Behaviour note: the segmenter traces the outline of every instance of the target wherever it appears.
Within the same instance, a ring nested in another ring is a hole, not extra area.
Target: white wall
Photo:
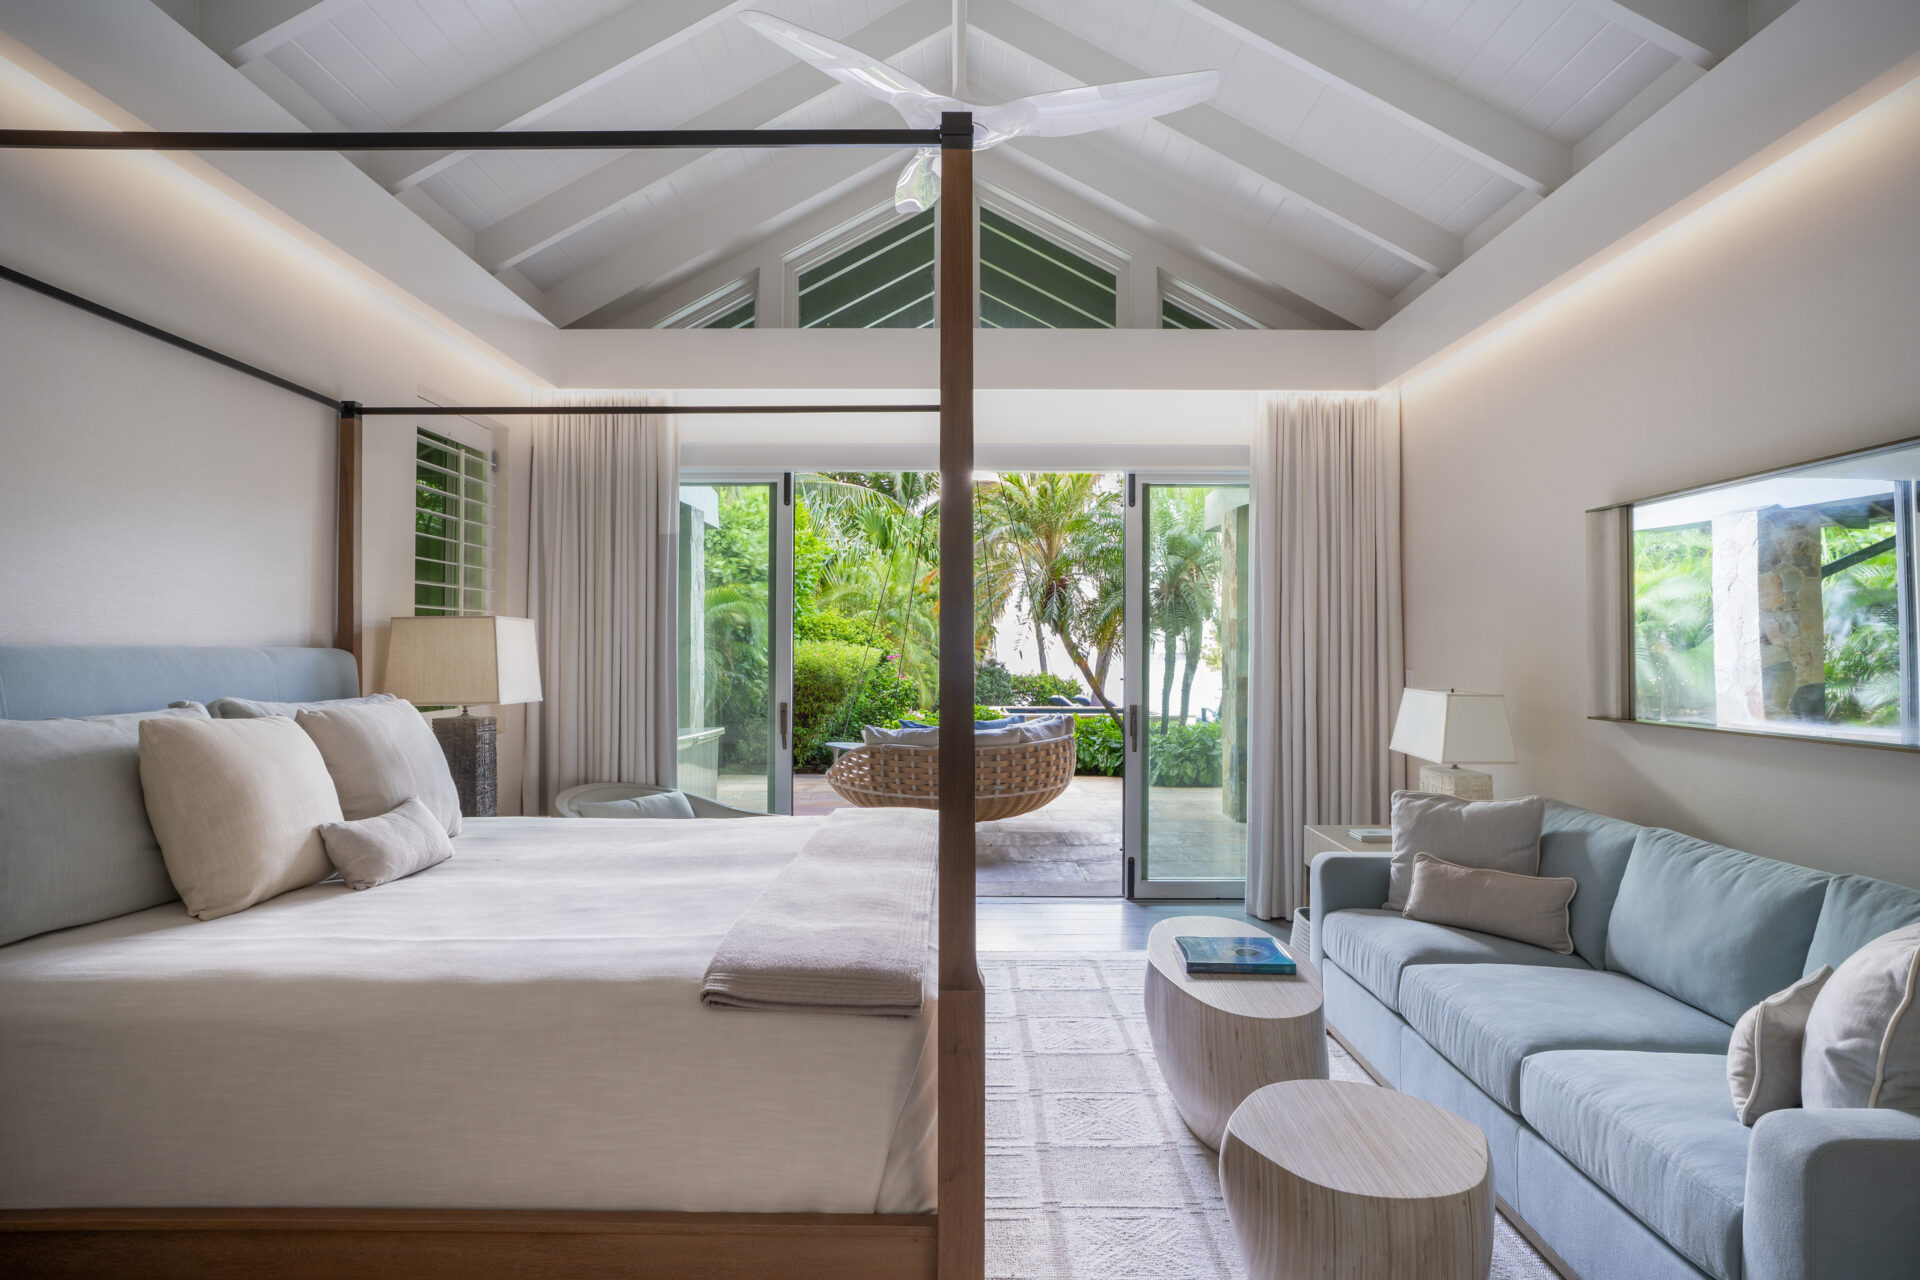
[[[1920,885],[1920,755],[1824,744],[1808,745],[1585,720],[1583,510],[1920,433],[1920,82],[1903,89],[1511,326],[1404,388],[1406,635],[1410,685],[1488,689],[1508,695],[1520,764],[1494,771],[1500,795],[1540,792],[1626,818],[1664,825],[1778,858]]]

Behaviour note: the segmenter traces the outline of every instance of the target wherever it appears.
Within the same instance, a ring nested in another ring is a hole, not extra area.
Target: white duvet
[[[178,903],[0,948],[0,1208],[264,1206],[549,1208],[759,1212],[919,1212],[933,1206],[933,998],[911,1019],[719,1010],[700,1004],[700,980],[719,940],[821,820],[634,821],[469,819],[448,863],[363,893],[324,883],[207,923],[191,920]]]

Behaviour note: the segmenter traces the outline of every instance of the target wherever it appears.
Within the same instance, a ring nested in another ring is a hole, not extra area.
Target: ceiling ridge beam
[[[237,68],[253,61],[350,8],[357,0],[201,0],[198,11],[198,37],[223,58]]]
[[[1445,274],[1463,259],[1461,237],[1213,106],[1202,104],[1159,119],[1163,126],[1282,189],[1328,219],[1426,271]],[[1007,0],[971,0],[973,27],[1083,84],[1097,84],[1143,77],[1148,73]]]
[[[1570,148],[1495,106],[1339,24],[1288,0],[1175,0],[1183,6],[1322,81],[1333,86],[1513,182],[1544,194],[1555,188],[1573,172]]]
[[[629,152],[547,194],[478,231],[475,240],[475,257],[489,272],[505,269],[614,213],[639,198],[642,192],[698,158],[698,153],[654,150]],[[795,63],[685,123],[684,128],[762,128],[832,91],[835,86],[812,66]],[[846,44],[892,61],[945,32],[949,16],[938,0],[911,0],[847,38]]]
[[[1213,256],[1361,328],[1375,328],[1389,316],[1388,299],[1362,281],[1305,249],[1261,232],[1187,197],[1160,176],[1081,138],[1022,138],[1008,144],[1006,149],[1063,180],[1069,190],[1080,186],[1133,212],[1151,227],[1173,237],[1171,246],[1203,261]]]
[[[747,0],[637,0],[608,17],[528,57],[397,127],[396,131],[501,130],[523,127],[631,70],[637,64],[717,23],[745,4]],[[391,191],[402,191],[447,167],[465,153],[449,151],[385,152],[372,157],[368,172]]]
[[[1577,0],[1583,7],[1703,70],[1715,65],[1741,45],[1751,33],[1747,0]]]

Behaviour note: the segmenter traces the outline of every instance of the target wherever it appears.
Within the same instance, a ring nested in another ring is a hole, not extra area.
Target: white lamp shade
[[[530,619],[492,616],[460,616],[395,617],[391,619],[384,689],[419,706],[496,705],[542,701],[534,626]]]
[[[1437,763],[1516,763],[1516,757],[1502,695],[1441,690],[1405,689],[1389,749]]]

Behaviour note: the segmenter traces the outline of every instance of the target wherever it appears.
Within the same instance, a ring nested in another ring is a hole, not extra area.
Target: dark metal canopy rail
[[[638,1280],[701,1280],[715,1274],[784,1274],[800,1280],[979,1280],[984,1274],[984,994],[976,959],[973,708],[973,124],[970,112],[948,112],[937,129],[828,129],[321,133],[117,131],[0,129],[0,149],[307,152],[694,148],[939,147],[944,164],[939,219],[939,404],[835,405],[369,406],[331,396],[16,270],[0,266],[0,278],[335,410],[339,416],[335,644],[362,659],[362,430],[366,416],[470,415],[940,413],[940,707],[942,722],[939,829],[937,1213],[930,1215],[721,1214],[319,1209],[67,1210],[0,1212],[0,1270],[130,1276],[183,1268],[207,1276],[248,1276],[300,1255],[311,1274],[507,1276],[532,1259],[551,1270],[598,1270],[610,1262]]]

